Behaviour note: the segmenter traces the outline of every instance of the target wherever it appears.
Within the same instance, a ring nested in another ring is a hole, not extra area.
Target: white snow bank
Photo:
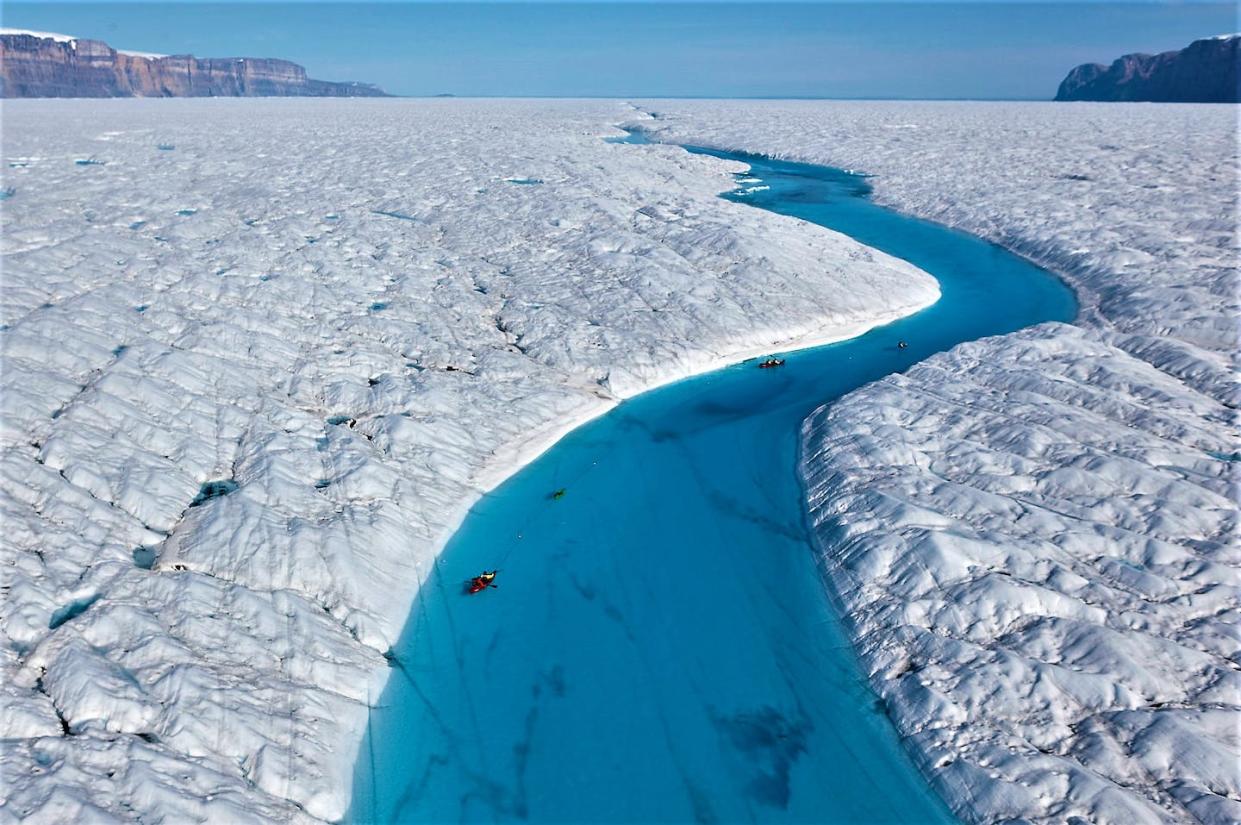
[[[1238,550],[1235,464],[1215,457],[1235,449],[1235,433],[1213,401],[1086,331],[1049,325],[1010,336],[964,345],[854,393],[806,420],[803,464],[812,519],[835,590],[849,616],[865,666],[924,769],[967,821],[1134,823],[1241,821],[1240,751],[1237,727],[1241,554]]]
[[[1237,367],[1236,107],[1228,106],[1057,104],[660,102],[657,118],[635,121],[664,138],[866,170],[881,201],[994,240],[1065,274],[1086,300],[1081,329],[1058,324],[962,346],[817,411],[805,424],[802,465],[817,541],[875,687],[923,768],[960,816],[970,822],[1241,822],[1241,645],[1241,561],[1237,541]]]
[[[80,38],[74,36],[56,33],[34,31],[30,30],[0,27],[0,35],[23,35],[52,40],[59,42],[72,44],[76,50],[76,43]],[[149,60],[159,59],[168,56],[164,54],[118,49],[114,49],[117,53]]]
[[[932,303],[938,288],[925,273],[821,228],[721,200],[739,166],[669,148],[614,145],[600,140],[627,111],[612,102],[128,100],[5,102],[5,153],[41,161],[4,170],[3,290],[0,294],[0,458],[5,600],[0,602],[2,820],[298,821],[339,818],[348,804],[355,752],[388,670],[385,658],[438,551],[476,496],[575,425],[645,388],[752,354],[852,335]],[[100,164],[76,165],[73,158],[97,153]]]
[[[148,60],[154,60],[163,58],[168,56],[165,54],[134,51],[130,50],[116,49],[119,54],[123,54],[128,56],[140,58]]]
[[[44,39],[49,39],[59,42],[71,43],[75,42],[78,38],[68,35],[57,33],[36,31],[21,29],[0,27],[0,35],[6,35],[19,36],[24,35]]]

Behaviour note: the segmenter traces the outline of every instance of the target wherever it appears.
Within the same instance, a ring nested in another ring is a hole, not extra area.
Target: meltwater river
[[[865,679],[825,589],[803,518],[802,492],[796,472],[799,424],[814,407],[956,343],[1076,315],[1075,297],[1058,279],[998,246],[873,205],[865,179],[841,170],[689,148],[745,162],[768,189],[745,192],[753,183],[725,197],[829,227],[913,263],[939,279],[943,298],[927,310],[844,343],[789,353],[784,368],[759,371],[753,361],[677,383],[632,399],[572,433],[477,504],[446,548],[416,602],[392,659],[393,677],[373,710],[356,771],[351,822],[772,823],[939,823],[953,819],[913,766]],[[466,598],[461,583],[503,558],[499,589]]]

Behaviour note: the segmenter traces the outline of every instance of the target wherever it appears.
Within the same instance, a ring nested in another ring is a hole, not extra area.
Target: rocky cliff
[[[0,96],[9,98],[48,97],[243,97],[276,96],[361,97],[387,96],[375,85],[324,81],[308,78],[304,67],[286,60],[263,58],[198,58],[188,55],[160,56],[120,52],[101,41],[32,32],[0,30]]]
[[[1155,55],[1133,54],[1122,56],[1108,67],[1101,64],[1084,64],[1073,69],[1060,85],[1055,100],[1060,101],[1233,102],[1241,102],[1241,79],[1238,56],[1241,45],[1241,35],[1229,35],[1195,41],[1184,49]]]

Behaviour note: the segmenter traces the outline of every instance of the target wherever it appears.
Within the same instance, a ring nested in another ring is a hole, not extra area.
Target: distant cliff
[[[1060,85],[1055,100],[1060,101],[1233,102],[1241,102],[1241,79],[1238,56],[1241,45],[1241,35],[1230,35],[1195,41],[1185,48],[1156,55],[1132,54],[1123,56],[1107,67],[1100,64],[1084,64],[1072,70]]]
[[[369,84],[333,82],[310,79],[301,65],[284,60],[265,58],[198,58],[188,55],[162,56],[119,51],[101,41],[35,32],[0,30],[0,96],[11,98],[53,97],[252,97],[271,96],[372,97],[387,96],[380,88]]]

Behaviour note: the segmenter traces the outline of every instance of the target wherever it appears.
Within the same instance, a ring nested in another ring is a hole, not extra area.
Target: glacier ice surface
[[[847,337],[933,303],[939,289],[926,273],[822,228],[722,200],[739,165],[666,147],[605,144],[632,111],[615,102],[276,100],[5,101],[4,184],[20,194],[3,202],[0,423],[2,545],[0,822],[133,821],[309,822],[339,818],[348,806],[353,759],[388,672],[387,652],[440,548],[476,497],[577,424],[641,390],[761,352]]]
[[[861,169],[871,174],[877,200],[996,241],[1061,273],[1084,299],[1078,326],[1052,324],[967,344],[861,389],[814,413],[804,424],[802,465],[810,516],[833,594],[846,614],[865,667],[916,760],[961,817],[968,822],[1132,823],[1241,821],[1241,549],[1238,545],[1237,384],[1237,108],[1201,105],[659,101],[657,118],[638,110],[631,122],[662,139]]]

